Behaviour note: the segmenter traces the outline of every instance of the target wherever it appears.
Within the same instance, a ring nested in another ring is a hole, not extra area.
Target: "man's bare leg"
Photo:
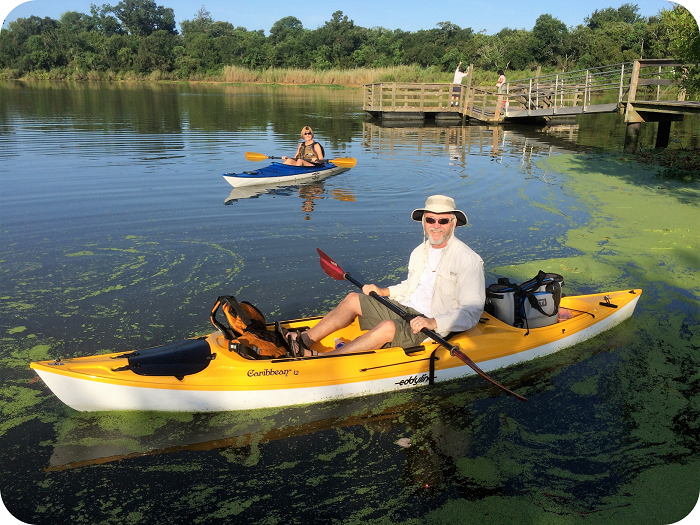
[[[362,313],[359,298],[359,294],[355,292],[351,292],[332,310],[327,314],[314,326],[302,334],[304,344],[311,346],[314,342],[319,341],[328,335],[340,329],[348,326],[353,322],[356,317]]]
[[[354,340],[347,343],[340,348],[322,354],[326,355],[347,354],[380,349],[387,343],[393,340],[395,332],[395,325],[393,321],[385,320],[372,329]]]
[[[334,332],[350,325],[356,317],[362,314],[358,293],[351,292],[330,312],[318,323],[307,331],[300,335],[304,344],[309,347],[313,344]],[[347,343],[340,349],[324,353],[324,355],[329,355],[343,353],[350,353],[378,349],[394,338],[395,326],[392,321],[384,321],[353,341]]]

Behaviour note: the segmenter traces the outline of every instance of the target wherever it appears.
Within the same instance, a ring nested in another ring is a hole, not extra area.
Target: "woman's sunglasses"
[[[304,135],[314,135],[310,132],[305,132]]]
[[[451,222],[452,219],[445,218],[441,218],[437,220],[435,218],[429,217],[425,217],[424,219],[427,224],[435,224],[435,221],[436,222],[441,225],[445,225]]]

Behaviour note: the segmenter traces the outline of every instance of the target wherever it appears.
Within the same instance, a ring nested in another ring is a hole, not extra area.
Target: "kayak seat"
[[[181,380],[187,375],[195,374],[204,370],[216,356],[211,350],[209,345],[205,338],[197,338],[141,350],[119,356],[128,358],[128,365],[113,370],[116,371],[130,371],[143,376],[174,376]]]

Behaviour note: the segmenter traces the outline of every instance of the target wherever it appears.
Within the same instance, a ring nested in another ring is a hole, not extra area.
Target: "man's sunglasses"
[[[424,219],[427,224],[435,224],[436,221],[437,223],[441,225],[445,225],[451,222],[452,220],[453,219],[443,218],[437,219],[430,217],[425,217]]]

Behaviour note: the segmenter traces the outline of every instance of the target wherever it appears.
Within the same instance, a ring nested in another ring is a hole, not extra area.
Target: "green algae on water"
[[[696,300],[700,300],[700,218],[700,188],[677,181],[661,180],[651,171],[613,157],[586,157],[578,155],[558,155],[539,162],[541,166],[567,174],[566,186],[587,205],[591,214],[591,222],[569,230],[563,243],[580,254],[571,257],[540,260],[512,267],[497,268],[497,272],[524,280],[536,274],[538,269],[560,273],[565,276],[566,282],[589,289],[639,287],[641,282],[658,281],[693,294]]]

